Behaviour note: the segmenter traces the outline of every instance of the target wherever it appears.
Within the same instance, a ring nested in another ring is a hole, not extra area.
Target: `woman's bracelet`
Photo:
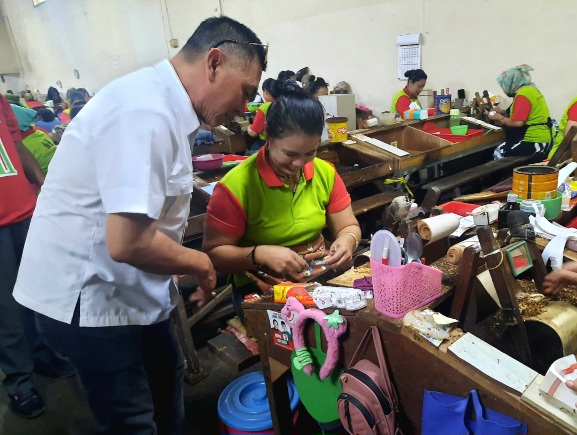
[[[355,250],[358,248],[359,244],[359,240],[357,236],[354,233],[350,232],[345,232],[340,234],[339,234],[337,238],[340,238],[345,235],[349,235],[353,237],[355,241]]]
[[[255,268],[255,269],[259,270],[260,267],[257,263],[255,258],[255,254],[256,250],[259,245],[255,245],[247,255],[246,257],[250,257],[253,265]]]

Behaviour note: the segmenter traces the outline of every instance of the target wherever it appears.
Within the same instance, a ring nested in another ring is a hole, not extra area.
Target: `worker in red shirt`
[[[0,298],[0,368],[5,375],[3,385],[11,401],[11,408],[16,415],[26,418],[33,418],[43,413],[46,408],[45,403],[34,387],[32,379],[33,371],[54,377],[64,377],[73,375],[74,371],[67,361],[59,357],[38,339],[33,312],[17,303],[12,294],[29,225],[36,203],[36,196],[38,189],[44,183],[44,174],[33,156],[23,144],[18,124],[8,101],[0,94]]]

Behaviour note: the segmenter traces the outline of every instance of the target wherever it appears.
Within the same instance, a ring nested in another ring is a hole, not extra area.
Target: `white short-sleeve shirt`
[[[178,300],[178,293],[169,290],[170,276],[149,273],[111,259],[106,244],[106,218],[109,213],[131,213],[144,214],[158,221],[158,229],[180,243],[189,213],[193,171],[189,138],[200,126],[188,96],[170,62],[166,60],[153,67],[142,69],[112,82],[97,93],[68,126],[53,159],[30,226],[13,295],[18,302],[31,309],[59,321],[70,323],[77,302],[80,297],[80,326],[107,326],[152,324],[167,319]]]

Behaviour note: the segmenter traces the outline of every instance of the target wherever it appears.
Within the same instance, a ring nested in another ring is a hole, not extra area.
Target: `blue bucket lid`
[[[272,428],[272,422],[264,377],[262,371],[257,371],[241,376],[228,385],[221,394],[218,401],[218,413],[221,420],[225,425],[233,429],[243,431],[260,431]],[[294,412],[299,402],[299,396],[293,381],[290,378],[287,382],[291,409]]]

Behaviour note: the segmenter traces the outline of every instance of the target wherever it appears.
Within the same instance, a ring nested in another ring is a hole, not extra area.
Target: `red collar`
[[[268,187],[280,187],[285,184],[279,179],[277,174],[275,173],[266,157],[266,149],[269,143],[267,143],[258,151],[257,160],[257,169],[260,175],[265,182]],[[305,164],[303,172],[306,181],[310,181],[314,175],[314,162],[310,162]]]
[[[36,131],[34,127],[32,125],[31,127],[24,131],[21,131],[21,136],[23,140],[32,134]]]
[[[404,93],[411,98],[408,91],[408,87],[406,85],[403,89]]]

